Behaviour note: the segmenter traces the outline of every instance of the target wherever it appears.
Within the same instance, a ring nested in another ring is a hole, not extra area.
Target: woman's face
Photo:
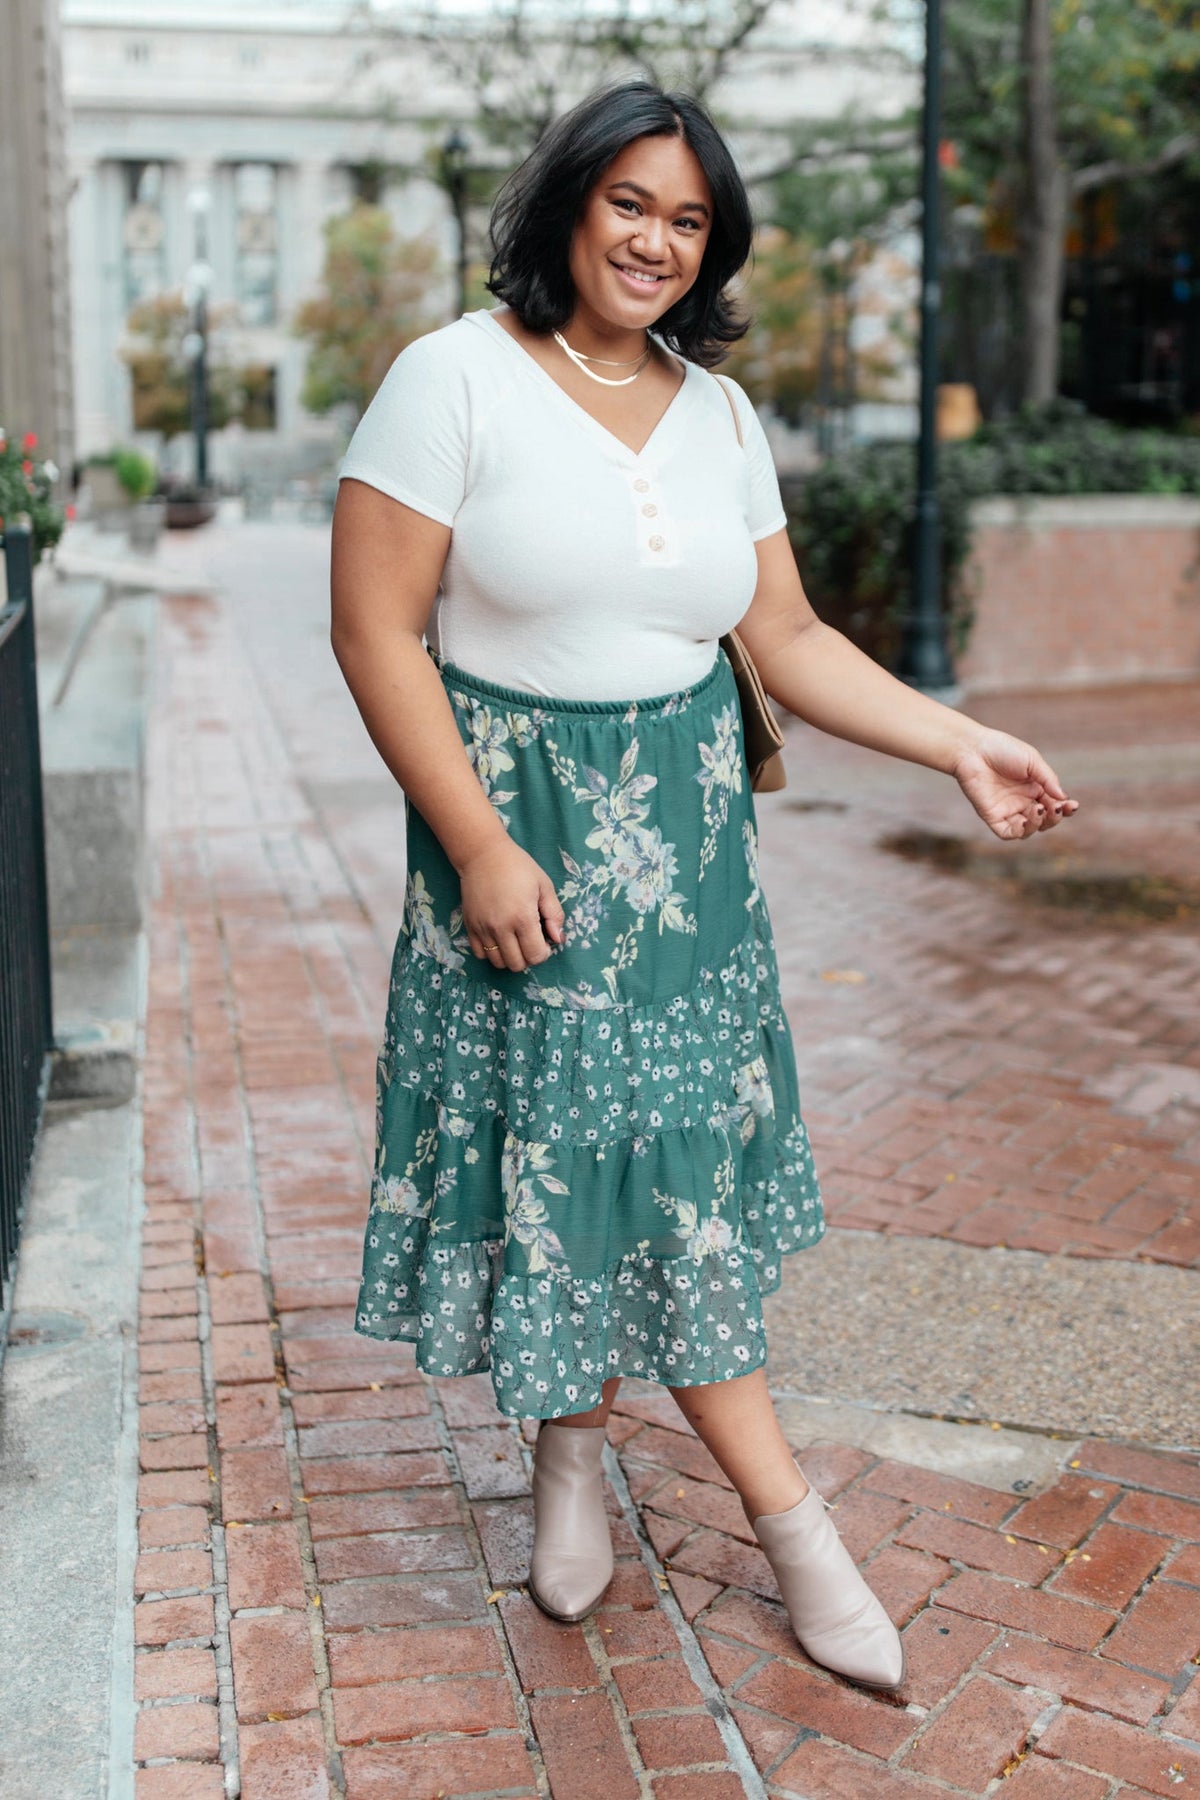
[[[628,144],[607,167],[588,196],[572,236],[569,267],[579,302],[600,321],[634,331],[650,326],[689,290],[697,278],[711,228],[713,204],[709,186],[698,158],[682,138],[647,135]]]

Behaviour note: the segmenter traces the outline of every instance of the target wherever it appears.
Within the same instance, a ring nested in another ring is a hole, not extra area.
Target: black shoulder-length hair
[[[747,192],[729,149],[704,107],[692,96],[639,79],[596,91],[555,121],[534,150],[505,181],[493,205],[489,229],[494,251],[486,288],[513,308],[528,329],[544,333],[563,326],[575,307],[575,291],[569,268],[569,242],[585,201],[604,170],[629,143],[643,136],[675,136],[686,141],[703,168],[713,200],[713,217],[697,279],[687,293],[655,322],[651,330],[671,349],[704,368],[724,360],[727,346],[745,335],[750,323],[723,291],[750,256],[754,221]]]

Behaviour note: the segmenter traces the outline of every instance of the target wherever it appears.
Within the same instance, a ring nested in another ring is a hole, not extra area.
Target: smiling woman
[[[1070,804],[1034,751],[903,688],[814,618],[794,569],[769,444],[747,395],[710,372],[748,327],[728,289],[751,250],[751,208],[727,145],[694,98],[634,82],[591,96],[558,121],[501,192],[493,214],[492,308],[472,312],[410,345],[394,362],[347,448],[333,526],[333,647],[373,738],[406,794],[408,871],[378,1070],[376,1156],[356,1325],[365,1336],[414,1341],[419,1367],[441,1377],[487,1369],[504,1412],[538,1419],[530,1592],[553,1617],[577,1621],[598,1605],[614,1566],[600,1478],[606,1419],[624,1374],[666,1385],[733,1485],[777,1576],[797,1636],[812,1657],[867,1686],[896,1687],[905,1672],[901,1641],[794,1461],[766,1386],[762,1296],[779,1284],[784,1257],[816,1245],[825,1229],[757,855],[758,837],[734,674],[719,638],[739,625],[774,697],[827,729],[955,773],[999,835],[1024,835]]]

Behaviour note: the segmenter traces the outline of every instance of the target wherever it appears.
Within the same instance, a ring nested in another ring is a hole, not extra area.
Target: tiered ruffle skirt
[[[650,699],[602,702],[549,699],[493,684],[437,659],[469,761],[509,833],[551,876],[565,911],[565,944],[524,974],[495,968],[473,956],[462,924],[459,879],[423,817],[407,802],[408,875],[377,1073],[376,1159],[355,1328],[371,1338],[414,1340],[419,1367],[438,1376],[490,1370],[499,1408],[513,1417],[555,1417],[596,1405],[604,1378],[622,1374],[678,1386],[722,1380],[757,1368],[766,1358],[761,1296],[779,1286],[782,1256],[815,1244],[825,1230],[767,909],[758,878],[756,826],[732,668],[721,650],[711,671],[690,689]]]

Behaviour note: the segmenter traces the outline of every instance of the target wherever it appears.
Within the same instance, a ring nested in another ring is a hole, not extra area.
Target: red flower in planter
[[[37,434],[33,432],[27,432],[22,439],[22,448],[27,451],[34,449],[38,443]]]
[[[34,466],[31,460],[26,459],[22,461],[21,468],[24,475],[28,478],[32,477]]]

